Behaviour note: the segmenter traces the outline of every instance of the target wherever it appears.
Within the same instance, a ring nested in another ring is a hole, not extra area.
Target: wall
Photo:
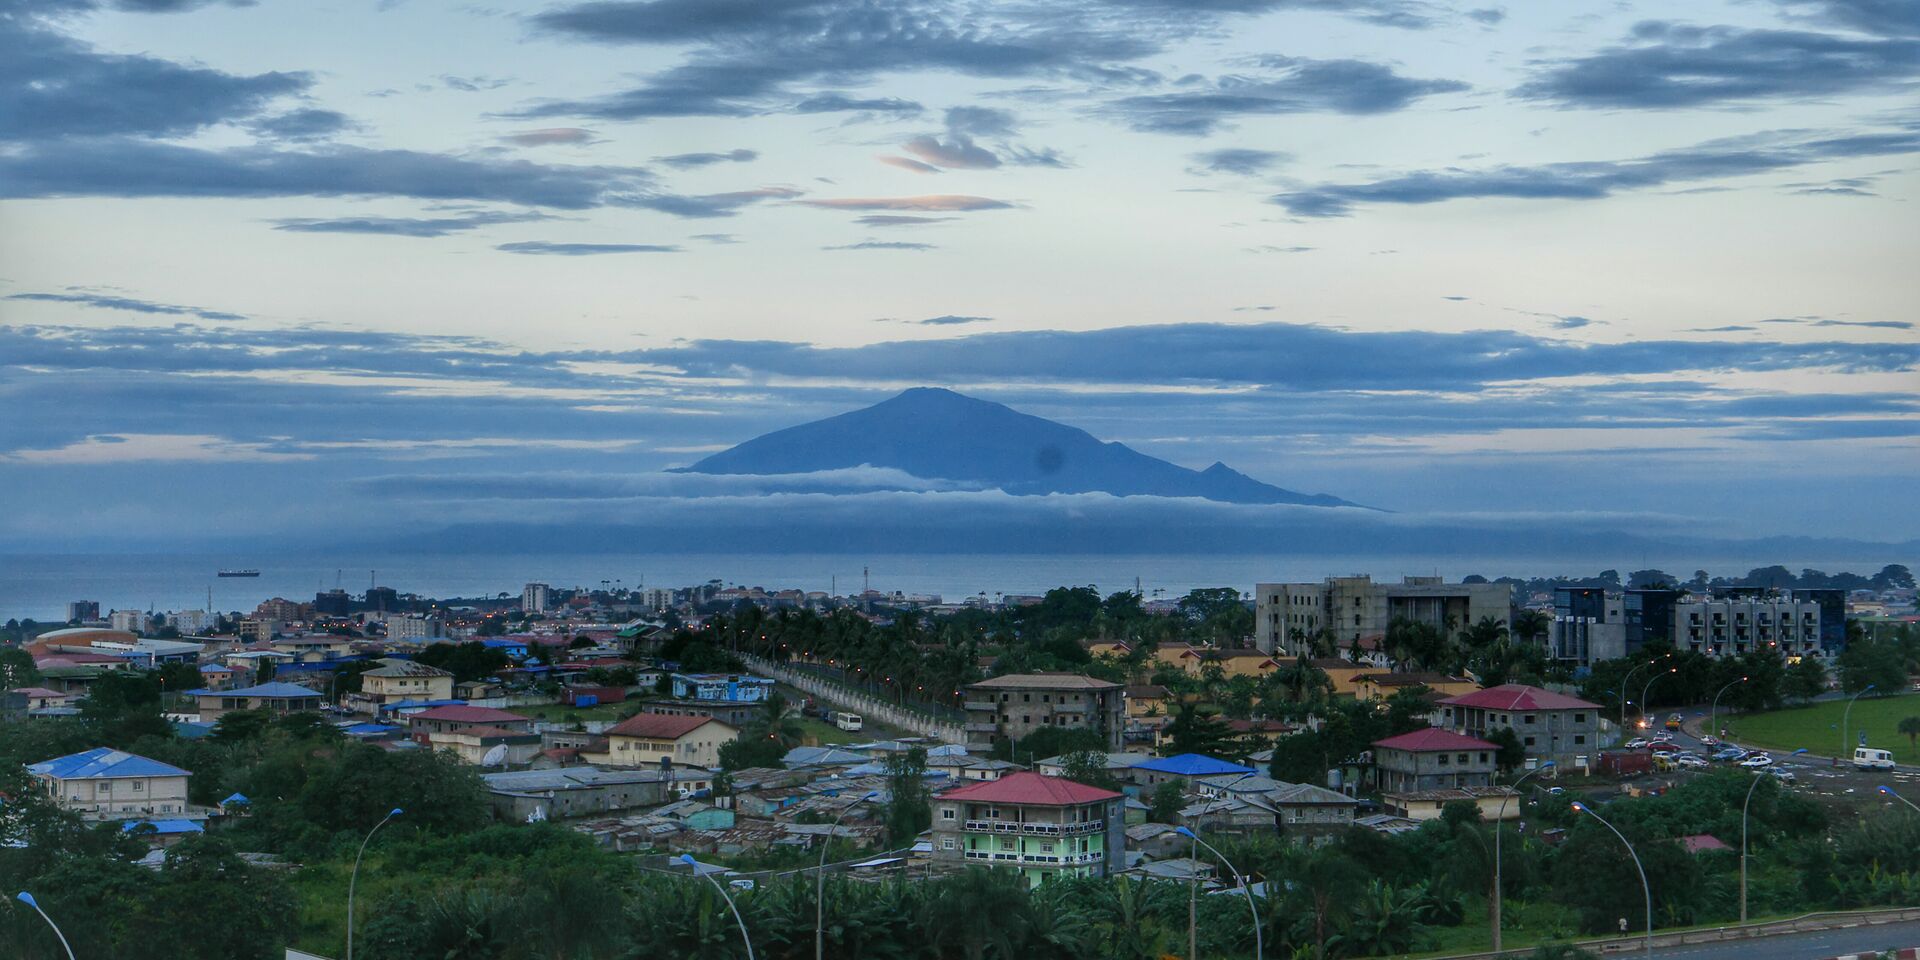
[[[960,724],[939,721],[889,702],[835,685],[803,672],[791,670],[750,654],[741,654],[742,658],[753,670],[827,701],[844,710],[925,736],[937,738],[949,743],[962,744],[966,742],[964,730]]]

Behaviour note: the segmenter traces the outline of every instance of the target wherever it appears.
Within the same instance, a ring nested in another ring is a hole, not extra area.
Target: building
[[[1563,769],[1585,769],[1599,749],[1600,706],[1569,696],[1526,685],[1507,684],[1440,701],[1440,727],[1483,740],[1505,728],[1515,732],[1530,762],[1552,759]]]
[[[228,691],[202,688],[185,692],[196,697],[200,722],[213,722],[226,713],[241,710],[263,710],[280,715],[301,712],[319,711],[324,702],[324,697],[313,689],[285,682],[272,682]]]
[[[207,610],[194,609],[172,612],[167,615],[168,623],[176,629],[180,634],[189,636],[205,634],[214,626],[215,618]]]
[[[1824,588],[1793,589],[1791,596],[1800,603],[1812,603],[1818,610],[1819,642],[1823,656],[1834,657],[1844,650],[1846,642],[1847,594],[1845,590]]]
[[[693,700],[759,703],[765,701],[776,683],[772,679],[739,674],[687,674],[673,673],[670,678],[672,697]]]
[[[547,583],[529,582],[523,588],[521,606],[522,612],[529,615],[547,613],[551,607],[551,589]]]
[[[355,709],[377,714],[382,706],[398,702],[444,700],[453,698],[454,675],[449,671],[407,659],[384,658],[378,661],[380,667],[360,673],[362,690],[348,698]]]
[[[1121,869],[1125,845],[1125,822],[1122,794],[1021,770],[993,780],[967,784],[934,796],[931,853],[936,861],[1013,869],[1035,886],[1050,876],[1106,876]]]
[[[1740,655],[1764,649],[1775,649],[1790,660],[1805,656],[1821,656],[1826,653],[1822,603],[1815,599],[1794,599],[1754,595],[1705,599],[1689,597],[1674,603],[1674,643],[1677,650],[1698,652],[1712,657]]]
[[[72,601],[67,604],[67,623],[97,621],[100,617],[100,607],[97,601]]]
[[[204,664],[199,669],[203,689],[211,691],[223,691],[234,687],[237,681],[238,674],[232,667],[218,663]]]
[[[272,639],[268,642],[272,650],[289,655],[292,663],[312,663],[336,660],[350,656],[353,651],[352,638],[327,634],[313,634]]]
[[[967,737],[969,746],[989,746],[997,739],[1021,739],[1040,729],[1050,726],[1095,730],[1106,737],[1112,750],[1121,750],[1125,725],[1125,702],[1123,685],[1074,674],[1047,673],[1010,675],[992,678],[966,687]]]
[[[114,630],[137,634],[145,633],[147,625],[147,616],[145,612],[137,610],[113,610],[109,616],[109,623]]]
[[[39,781],[55,804],[89,819],[106,820],[135,819],[188,813],[187,790],[190,771],[122,751],[102,747],[27,766],[28,772]]]
[[[1441,789],[1403,793],[1387,793],[1382,795],[1383,805],[1390,811],[1409,820],[1420,821],[1439,819],[1449,803],[1467,801],[1477,807],[1482,818],[1489,821],[1520,818],[1522,805],[1517,791],[1507,786],[1486,786]]]
[[[1384,634],[1393,621],[1401,619],[1430,624],[1450,635],[1487,617],[1503,625],[1510,621],[1511,586],[1497,583],[1448,584],[1438,577],[1404,577],[1399,584],[1376,583],[1367,575],[1328,578],[1320,583],[1273,583],[1256,585],[1255,645],[1265,653],[1295,655],[1304,641],[1326,630],[1342,650],[1366,636]]]
[[[408,734],[410,738],[433,749],[453,752],[468,763],[492,766],[525,764],[541,751],[541,736],[534,732],[532,719],[501,710],[463,705],[445,705],[414,712],[408,718]]]
[[[446,635],[444,623],[438,617],[422,616],[389,617],[385,622],[389,640],[420,642],[444,638]]]
[[[1649,645],[1672,646],[1675,642],[1675,606],[1685,596],[1684,592],[1676,589],[1657,588],[1653,589],[1630,589],[1625,592],[1622,603],[1622,615],[1625,625],[1625,652],[1630,653],[1637,652]]]
[[[352,603],[351,596],[343,588],[334,589],[318,592],[312,605],[312,609],[317,616],[334,617],[345,617],[352,612]]]
[[[658,806],[676,798],[675,785],[677,771],[665,773],[657,769],[603,770],[587,767],[506,772],[481,774],[496,817],[511,822],[529,822],[614,813]]]
[[[1433,790],[1492,785],[1497,768],[1499,746],[1480,739],[1441,729],[1428,728],[1384,739],[1373,743],[1373,755],[1378,777],[1378,786],[1383,792],[1410,793]]]
[[[1626,654],[1626,620],[1623,602],[1618,596],[1610,597],[1603,588],[1558,587],[1554,592],[1554,614],[1548,626],[1547,647],[1549,657],[1570,664],[1587,665],[1599,660],[1615,659]]]
[[[381,586],[373,586],[368,589],[364,595],[364,603],[370,609],[376,612],[385,612],[396,611],[400,609],[398,592],[394,588]]]
[[[743,728],[765,713],[765,705],[757,702],[739,702],[720,700],[709,701],[656,699],[643,702],[640,707],[640,713],[670,716],[686,716],[712,718],[738,729]]]
[[[1136,721],[1152,718],[1165,719],[1173,712],[1169,692],[1164,686],[1146,684],[1124,686],[1125,711],[1127,719]]]
[[[285,622],[295,622],[311,620],[313,612],[313,606],[277,597],[259,603],[251,618],[259,620],[275,620]]]
[[[657,765],[663,763],[718,767],[720,747],[738,738],[738,728],[710,717],[680,716],[641,713],[631,717],[606,731],[608,741],[606,755],[590,757],[592,761],[612,766],[629,767]]]
[[[1377,672],[1357,675],[1354,679],[1354,696],[1363,701],[1384,700],[1406,690],[1424,688],[1449,696],[1462,695],[1479,689],[1479,685],[1469,678],[1432,672]]]
[[[1794,590],[1790,596],[1771,595],[1759,590],[1743,590],[1720,596],[1695,596],[1676,589],[1635,589],[1612,595],[1599,588],[1556,588],[1554,617],[1548,632],[1548,656],[1565,663],[1580,666],[1631,655],[1650,645],[1697,652],[1711,657],[1734,656],[1761,649],[1773,648],[1791,660],[1803,656],[1834,656],[1845,647],[1845,592],[1841,590]]]
[[[0,692],[0,717],[9,720],[19,720],[36,716],[57,716],[66,713],[73,708],[80,695],[69,691],[56,690],[45,687],[32,686],[17,688]]]

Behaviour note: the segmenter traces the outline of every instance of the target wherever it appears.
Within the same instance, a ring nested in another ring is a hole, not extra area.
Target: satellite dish
[[[546,821],[547,817],[544,807],[536,807],[526,816],[526,822],[530,824]]]
[[[506,744],[500,744],[492,748],[484,755],[481,766],[505,766],[508,753]]]

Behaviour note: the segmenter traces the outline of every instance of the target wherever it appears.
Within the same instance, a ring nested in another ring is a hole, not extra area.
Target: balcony
[[[969,712],[998,712],[998,704],[990,701],[966,701],[963,705],[964,709]]]
[[[1041,836],[1060,836],[1098,833],[1104,829],[1104,820],[1067,823],[1030,822],[991,820],[970,820],[964,822],[964,831],[1004,834],[1017,834]]]
[[[1061,713],[1066,713],[1083,714],[1088,712],[1089,706],[1085,701],[1080,702],[1071,702],[1054,704],[1053,709],[1056,714]]]
[[[993,733],[998,731],[998,724],[991,722],[969,722],[964,725],[964,731],[971,733]]]
[[[1040,866],[1075,866],[1099,863],[1104,859],[1103,854],[1099,852],[1080,854],[1040,854],[999,851],[982,851],[968,850],[963,852],[966,859],[994,863]]]

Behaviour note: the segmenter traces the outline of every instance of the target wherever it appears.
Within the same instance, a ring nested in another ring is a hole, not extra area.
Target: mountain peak
[[[1354,506],[1335,496],[1302,494],[1260,482],[1218,462],[1199,472],[1140,453],[1119,442],[1103,442],[1086,431],[941,387],[913,387],[872,406],[763,435],[683,468],[683,473],[787,475],[867,467],[891,468],[919,478],[1001,490],[1018,495],[1105,493],[1117,496],[1195,497],[1231,503]]]

